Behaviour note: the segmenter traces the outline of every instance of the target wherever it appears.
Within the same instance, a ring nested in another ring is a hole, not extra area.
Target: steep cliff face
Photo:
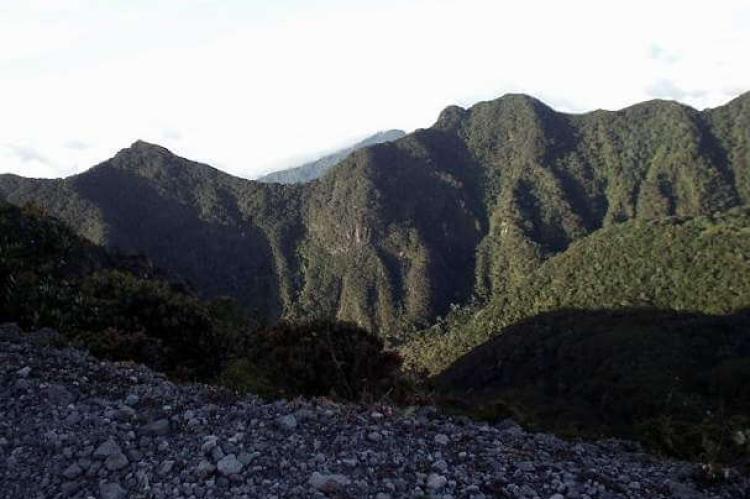
[[[263,317],[336,316],[391,335],[428,322],[475,295],[486,298],[499,295],[570,244],[597,229],[628,220],[711,213],[747,203],[750,198],[750,110],[748,94],[718,109],[700,112],[673,102],[652,101],[615,112],[599,111],[582,115],[559,114],[539,101],[523,95],[510,95],[466,109],[447,107],[433,127],[417,131],[392,143],[373,145],[352,154],[322,178],[304,185],[263,184],[237,178],[175,156],[161,147],[139,142],[84,174],[62,180],[34,180],[0,175],[0,196],[16,204],[35,201],[95,242],[148,255],[157,265],[189,279],[208,296],[230,294]]]

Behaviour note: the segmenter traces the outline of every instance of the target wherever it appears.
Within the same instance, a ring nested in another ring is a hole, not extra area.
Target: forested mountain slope
[[[581,115],[562,114],[525,95],[510,95],[466,109],[447,107],[433,127],[415,132],[395,142],[368,147],[354,153],[319,180],[300,186],[263,184],[226,175],[210,167],[182,159],[157,146],[139,142],[85,173],[62,180],[35,180],[0,175],[0,196],[14,203],[37,202],[90,239],[116,248],[147,254],[156,264],[189,280],[207,296],[230,294],[263,317],[335,316],[390,335],[430,323],[455,303],[464,303],[472,297],[502,296],[548,259],[595,230],[626,220],[709,214],[747,203],[750,196],[750,93],[720,108],[701,112],[673,102],[651,101],[616,112],[598,111]]]
[[[438,373],[453,361],[501,332],[506,327],[535,315],[562,309],[575,310],[611,310],[632,308],[726,314],[750,308],[750,209],[736,208],[714,215],[691,217],[672,217],[654,220],[635,220],[602,229],[574,243],[563,253],[548,260],[524,279],[476,310],[461,310],[448,320],[422,332],[404,350],[408,363]]]

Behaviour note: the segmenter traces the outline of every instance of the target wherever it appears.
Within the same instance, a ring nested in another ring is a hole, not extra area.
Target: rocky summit
[[[699,480],[699,465],[661,459],[643,452],[636,444],[620,441],[568,442],[547,434],[527,432],[510,421],[488,424],[442,414],[433,408],[403,408],[341,404],[324,399],[267,402],[252,395],[240,397],[207,385],[171,383],[162,375],[137,364],[101,362],[86,352],[65,346],[61,338],[49,330],[26,334],[13,325],[0,326],[0,490],[5,498],[99,497],[104,499],[181,497],[190,498],[219,497],[447,497],[606,498],[635,497],[664,498],[714,498],[747,497],[750,487],[747,480],[733,475],[709,487]]]

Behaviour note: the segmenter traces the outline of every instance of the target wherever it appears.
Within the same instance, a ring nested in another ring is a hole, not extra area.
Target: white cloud
[[[63,2],[52,12],[45,2],[11,1],[0,8],[0,142],[30,146],[52,164],[46,170],[52,177],[73,173],[102,160],[139,138],[162,144],[181,154],[249,177],[352,141],[378,129],[429,127],[441,109],[451,103],[467,105],[511,91],[527,92],[567,111],[622,107],[654,96],[676,98],[699,108],[726,102],[729,91],[750,89],[750,66],[744,63],[750,40],[748,8],[739,0],[716,0],[707,6],[701,3],[639,1],[617,4],[582,0],[513,2],[484,0],[340,1],[226,2],[186,1],[107,3],[82,0]],[[21,173],[30,166],[17,155],[3,154],[0,170]],[[87,147],[65,147],[73,141],[85,143]]]

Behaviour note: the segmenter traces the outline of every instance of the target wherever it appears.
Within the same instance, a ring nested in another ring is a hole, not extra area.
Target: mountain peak
[[[114,157],[96,166],[91,170],[103,171],[113,169],[152,178],[163,175],[172,176],[178,173],[188,161],[183,161],[165,147],[141,140],[137,140],[128,147],[121,149]]]
[[[147,153],[172,154],[168,149],[160,145],[144,141],[144,140],[139,139],[134,142],[128,147],[120,151],[120,153],[127,152]]]
[[[467,112],[467,110],[457,105],[450,105],[442,110],[434,126],[437,128],[456,128]]]

